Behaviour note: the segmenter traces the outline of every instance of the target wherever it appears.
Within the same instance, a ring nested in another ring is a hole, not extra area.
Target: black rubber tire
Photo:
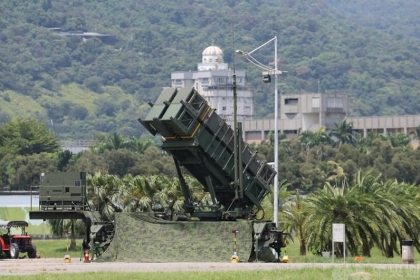
[[[37,254],[36,246],[34,245],[32,245],[32,249],[28,250],[28,258],[36,258],[36,252]]]
[[[19,247],[16,243],[12,243],[11,245],[10,243],[10,258],[14,259],[18,259],[19,257]]]

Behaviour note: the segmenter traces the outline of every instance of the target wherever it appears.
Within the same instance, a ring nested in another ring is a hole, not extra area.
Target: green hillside
[[[380,30],[392,34],[401,34],[419,39],[420,39],[420,19],[418,16],[418,12],[420,9],[420,2],[416,0],[406,0],[402,1],[396,0],[390,0],[386,1],[380,0],[354,0],[350,1],[344,0],[323,0],[329,7],[345,16],[349,20],[359,25]]]
[[[390,34],[387,26],[366,28],[343,16],[341,6],[334,7],[334,1],[276,0],[244,1],[222,0],[169,1],[129,0],[123,1],[101,0],[29,0],[21,1],[5,0],[0,2],[1,17],[0,24],[0,123],[12,116],[33,117],[44,123],[63,139],[91,139],[96,132],[103,132],[139,136],[145,131],[136,121],[148,111],[147,101],[154,101],[164,86],[169,86],[171,71],[195,70],[204,49],[213,43],[224,49],[224,61],[237,68],[246,70],[249,83],[254,87],[255,118],[273,117],[273,86],[261,83],[261,71],[234,54],[235,49],[252,50],[274,37],[278,36],[279,69],[287,70],[289,74],[280,77],[279,93],[324,92],[350,94],[350,116],[405,114],[418,114],[420,98],[420,42],[407,34]],[[272,63],[274,58],[273,47],[269,45],[254,53],[256,58],[264,64]],[[111,39],[95,37],[84,39],[79,36],[61,36],[59,32],[95,32],[112,35]],[[385,15],[397,21],[411,7],[412,1],[399,2],[400,9]],[[382,5],[395,4],[395,0],[384,0]],[[358,11],[366,3],[358,0]]]

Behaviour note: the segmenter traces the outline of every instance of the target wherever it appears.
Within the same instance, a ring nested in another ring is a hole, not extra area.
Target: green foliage
[[[106,220],[112,220],[115,212],[140,212],[149,211],[166,212],[171,218],[175,213],[184,213],[184,197],[182,193],[179,180],[160,175],[144,176],[133,176],[129,174],[121,178],[113,175],[97,173],[91,176],[88,176],[87,180],[89,201],[101,215]],[[205,199],[203,188],[196,179],[186,176],[192,198],[198,203]]]
[[[39,185],[39,177],[42,172],[55,171],[57,167],[57,160],[54,154],[42,153],[38,154],[34,154],[25,156],[19,155],[15,157],[8,165],[1,166],[6,168],[5,172],[7,175],[7,181],[10,189],[15,190],[28,190],[30,186]]]
[[[85,1],[44,0],[24,2],[1,1],[0,10],[7,11],[0,21],[0,57],[1,91],[8,91],[3,97],[7,104],[0,103],[0,123],[8,116],[26,115],[41,120],[54,119],[55,131],[61,138],[90,139],[97,132],[108,133],[122,127],[133,136],[139,137],[145,131],[135,122],[141,105],[153,100],[162,87],[169,85],[170,72],[192,69],[201,61],[201,51],[213,42],[224,50],[224,58],[227,63],[246,70],[249,83],[254,87],[254,99],[255,117],[272,117],[273,88],[261,83],[259,70],[252,67],[243,60],[236,58],[232,45],[232,26],[236,26],[234,45],[243,50],[251,50],[275,36],[279,38],[280,68],[289,71],[278,86],[282,93],[317,92],[319,83],[320,92],[346,93],[350,96],[349,111],[353,115],[418,114],[420,97],[416,93],[419,86],[419,41],[408,38],[404,35],[417,37],[418,22],[414,7],[418,7],[417,1],[411,0],[396,4],[395,0],[377,1],[298,1],[280,0],[274,5],[266,0],[255,4],[217,0],[176,3],[172,1],[154,2],[119,1],[112,3],[97,0]],[[110,42],[104,37],[82,38],[78,36],[60,36],[54,28],[64,31],[87,31],[113,34],[114,38]],[[252,53],[263,64],[273,63],[272,49],[268,46]],[[357,11],[358,20],[346,20],[340,12],[349,15],[348,10]],[[129,106],[120,102],[131,96]],[[359,23],[372,28],[360,28]],[[367,14],[365,6],[372,7]],[[99,117],[104,123],[99,124]]]
[[[419,1],[406,1],[407,5],[400,5],[400,1],[387,1],[385,6],[384,1],[378,0],[357,0],[353,1],[335,0],[323,0],[323,1],[338,11],[350,21],[355,22],[359,25],[366,27],[375,28],[382,30],[391,34],[398,34],[398,36],[404,35],[414,37],[418,39],[420,35],[418,32],[420,26],[420,22],[415,11],[420,8]],[[404,17],[396,19],[399,14],[404,14]]]
[[[364,175],[359,171],[351,185],[344,181],[333,185],[327,182],[322,189],[310,194],[303,199],[298,194],[283,209],[282,224],[284,228],[294,233],[299,242],[301,255],[305,254],[307,249],[318,254],[322,251],[332,251],[332,223],[345,223],[346,231],[346,247],[352,256],[362,255],[370,257],[372,248],[377,247],[387,258],[401,253],[399,244],[403,240],[412,239],[419,234],[418,229],[420,225],[418,199],[416,186],[389,180],[384,180],[379,176],[375,176],[371,174]],[[343,249],[342,244],[336,244],[335,250],[338,256],[343,256]],[[420,242],[414,240],[414,245],[419,251]]]
[[[36,154],[44,152],[51,153],[59,150],[60,146],[57,139],[55,137],[45,126],[32,119],[28,120],[22,120],[18,118],[14,118],[0,126],[0,146],[18,147],[16,152],[21,155],[27,155]]]

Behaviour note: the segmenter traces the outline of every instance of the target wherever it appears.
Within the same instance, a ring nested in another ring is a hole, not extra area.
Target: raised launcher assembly
[[[283,234],[273,222],[256,220],[256,211],[262,210],[261,201],[270,191],[269,186],[275,175],[274,170],[249,149],[237,134],[235,142],[234,132],[193,88],[172,89],[163,91],[144,120],[139,120],[153,135],[160,134],[165,140],[161,147],[173,156],[185,199],[186,211],[193,219],[186,221],[181,219],[171,221],[161,218],[158,213],[115,213],[115,220],[111,222],[102,222],[99,215],[89,203],[86,197],[86,174],[82,172],[45,173],[41,178],[39,209],[30,212],[30,219],[84,219],[87,229],[87,234],[83,244],[84,250],[90,248],[92,256],[97,256],[95,261],[162,262],[228,262],[232,255],[232,231],[236,232],[235,244],[239,258],[243,261],[279,261],[280,250],[283,245]],[[181,166],[185,167],[204,187],[211,195],[213,204],[210,211],[206,211],[192,201],[189,191],[181,172]],[[235,183],[235,173],[242,179],[242,184]],[[234,156],[235,146],[241,151],[237,157]],[[235,165],[235,158],[241,163]],[[278,253],[273,255],[273,249]]]
[[[99,213],[95,211],[89,204],[87,200],[86,189],[86,172],[51,172],[49,173],[41,173],[40,177],[39,198],[39,204],[38,209],[32,209],[29,213],[30,219],[40,219],[44,220],[57,219],[80,219],[84,220],[86,227],[86,236],[83,242],[83,250],[91,249],[92,255],[98,256],[104,252],[112,241],[114,230],[114,224],[111,222],[105,222],[101,220]]]
[[[186,199],[186,212],[204,221],[248,219],[252,221],[253,229],[252,239],[254,245],[249,260],[253,260],[254,257],[261,260],[258,256],[263,251],[267,251],[268,247],[275,248],[279,257],[280,248],[284,246],[282,238],[282,231],[276,228],[275,223],[258,221],[255,220],[255,208],[262,210],[261,201],[271,191],[269,186],[275,175],[275,171],[265,162],[259,159],[256,153],[251,151],[243,141],[240,132],[237,132],[237,155],[239,184],[235,182],[235,145],[234,132],[226,122],[218,116],[214,109],[210,108],[204,98],[192,87],[185,88],[168,88],[164,89],[154,104],[150,103],[151,109],[145,119],[138,120],[153,135],[160,134],[164,140],[161,148],[173,156],[184,195]],[[213,204],[211,211],[203,211],[193,203],[187,186],[181,172],[180,165],[186,169],[204,186],[204,190],[210,193]],[[266,261],[274,261],[268,255],[262,259]]]

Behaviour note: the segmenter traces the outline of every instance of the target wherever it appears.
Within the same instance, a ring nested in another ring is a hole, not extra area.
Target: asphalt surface
[[[224,263],[199,263],[129,263],[123,262],[99,263],[93,262],[89,263],[85,263],[79,259],[71,259],[71,262],[66,262],[62,259],[44,259],[22,259],[16,260],[6,259],[0,260],[0,275],[17,275],[47,273],[65,273],[102,272],[153,272],[158,271],[162,272],[185,271],[204,271],[265,270],[290,269],[298,269],[314,267],[319,268],[328,268],[332,267],[337,269],[337,271],[344,269],[358,271],[363,270],[364,267],[372,267],[377,269],[392,268],[397,270],[404,269],[409,269],[413,275],[419,276],[414,278],[420,279],[420,270],[420,266],[416,264],[407,265],[399,264],[354,264],[332,263],[240,263],[232,263],[228,262]]]

